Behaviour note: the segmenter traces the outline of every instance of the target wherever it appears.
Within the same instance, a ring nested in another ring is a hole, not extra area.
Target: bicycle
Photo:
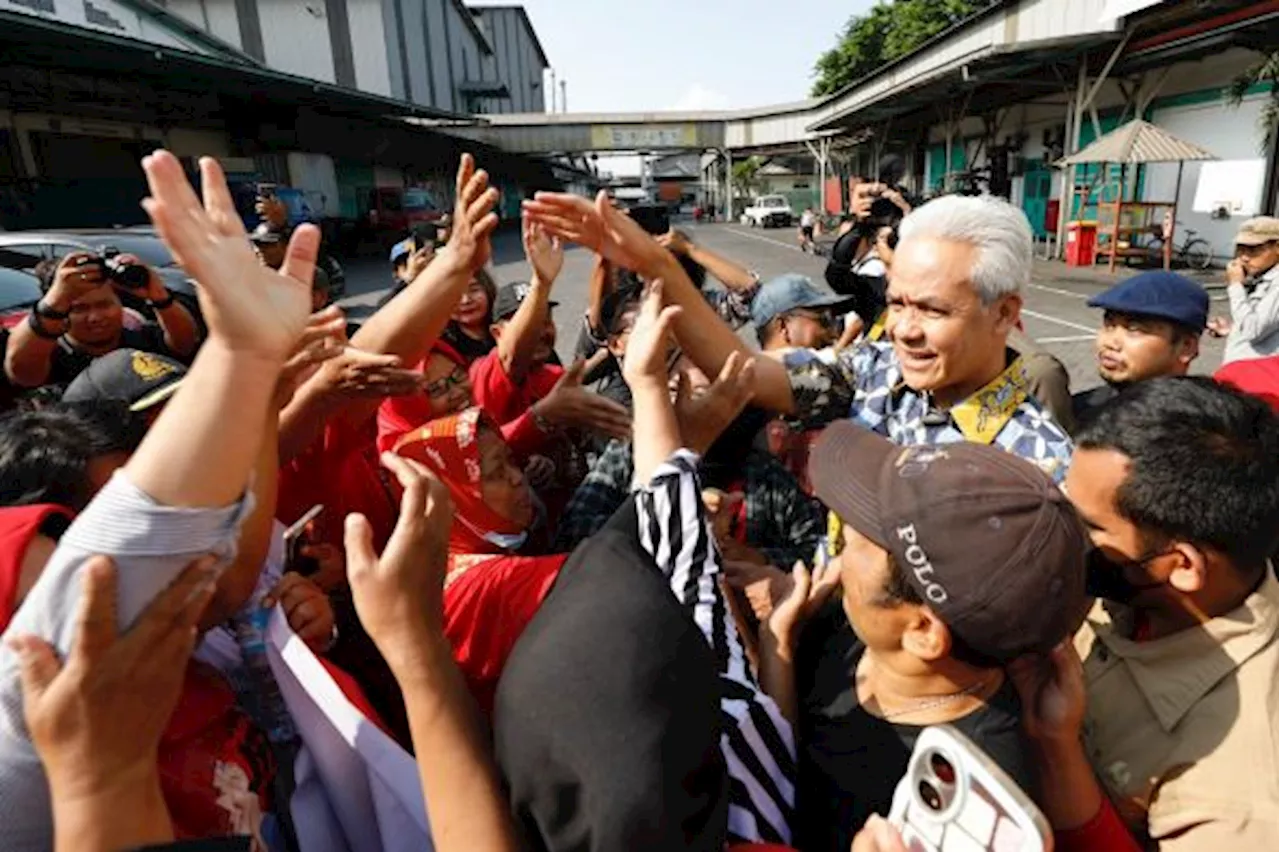
[[[1213,254],[1211,246],[1207,240],[1195,237],[1197,230],[1187,228],[1184,242],[1180,246],[1176,241],[1171,245],[1170,260],[1172,266],[1175,261],[1180,263],[1185,267],[1202,271],[1209,268],[1213,260]],[[1161,228],[1155,225],[1145,246],[1149,263],[1155,266],[1163,266],[1164,258],[1164,239]]]

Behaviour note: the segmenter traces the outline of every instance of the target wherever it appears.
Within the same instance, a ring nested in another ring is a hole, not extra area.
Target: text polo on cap
[[[917,580],[924,588],[926,598],[932,603],[941,604],[947,601],[948,593],[941,584],[932,579],[934,570],[927,554],[919,544],[914,523],[896,528],[898,538],[907,544],[903,556]]]

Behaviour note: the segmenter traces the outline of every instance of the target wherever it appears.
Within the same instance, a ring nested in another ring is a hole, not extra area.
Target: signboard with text
[[[593,126],[591,134],[592,147],[596,149],[615,149],[638,150],[697,147],[697,135],[696,126],[691,124],[675,125],[616,126],[604,125]]]

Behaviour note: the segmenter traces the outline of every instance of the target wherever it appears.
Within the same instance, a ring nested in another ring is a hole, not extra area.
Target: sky
[[[872,0],[627,0],[506,0],[524,5],[556,75],[567,82],[567,105],[570,112],[742,108],[801,100],[808,97],[813,80],[813,67],[819,55],[834,45],[848,18],[872,6]],[[623,173],[635,158],[601,158],[601,167]],[[504,5],[496,0],[470,0],[469,5]]]

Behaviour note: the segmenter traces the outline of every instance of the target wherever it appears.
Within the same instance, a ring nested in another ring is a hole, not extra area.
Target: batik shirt
[[[841,353],[833,363],[825,363],[811,350],[795,350],[784,357],[791,384],[796,419],[802,429],[817,429],[845,416],[898,444],[942,444],[966,441],[994,445],[1037,465],[1059,483],[1064,479],[1073,447],[1067,434],[1030,394],[1021,358],[1009,351],[1007,368],[981,389],[948,410],[937,409],[928,394],[908,388],[891,342],[868,342]]]

